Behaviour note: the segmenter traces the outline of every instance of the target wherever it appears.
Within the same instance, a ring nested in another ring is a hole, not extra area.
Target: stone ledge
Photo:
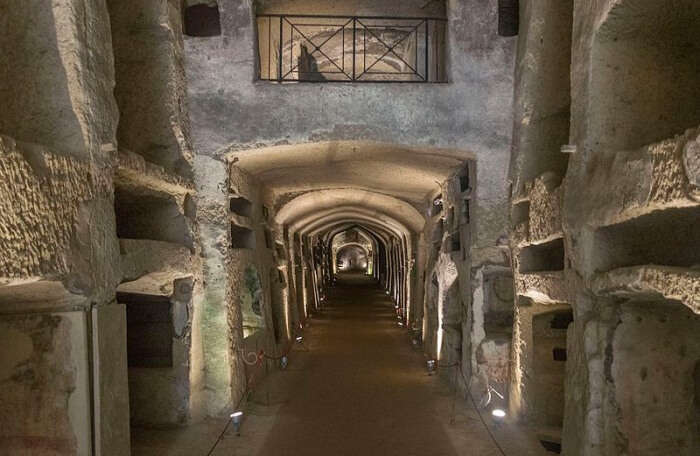
[[[117,293],[134,294],[140,294],[165,297],[172,297],[176,292],[176,281],[180,279],[191,278],[191,274],[179,272],[157,272],[145,275],[136,280],[120,284],[117,288]]]
[[[619,223],[643,216],[656,211],[668,209],[700,206],[700,189],[697,185],[699,172],[697,164],[700,160],[700,128],[695,128],[677,136],[630,151],[621,151],[615,154],[615,160],[608,166],[600,166],[589,182],[590,186],[600,189],[596,197],[590,200],[590,205],[593,209],[589,223],[595,228]]]
[[[141,156],[135,153],[121,149],[118,154],[118,167],[115,176],[115,181],[132,185],[136,187],[145,188],[158,192],[173,194],[184,194],[194,191],[194,183],[167,171],[162,167],[148,162]]]
[[[30,278],[14,281],[0,280],[0,314],[19,311],[26,312],[69,306],[77,306],[85,304],[88,298],[83,295],[74,293],[67,289],[61,281],[47,280],[40,278]]]
[[[135,280],[145,275],[158,272],[173,271],[188,271],[192,269],[192,254],[188,248],[180,244],[170,242],[138,239],[119,239],[121,255],[121,264],[122,280]]]
[[[681,302],[695,313],[700,315],[700,270],[652,265],[644,265],[616,269],[605,273],[596,275],[592,281],[592,290],[597,294],[603,296],[610,296],[635,299],[656,299],[660,298],[676,300]]]
[[[518,274],[516,281],[516,294],[527,297],[539,303],[548,304],[567,303],[568,301],[564,279],[564,271],[551,271],[549,272],[542,272],[527,274]]]

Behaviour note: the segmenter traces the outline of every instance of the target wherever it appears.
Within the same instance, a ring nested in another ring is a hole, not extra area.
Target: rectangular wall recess
[[[625,222],[600,228],[594,234],[593,268],[595,272],[606,272],[617,268],[650,264],[680,267],[691,267],[700,263],[700,226],[700,208],[693,207],[689,208],[676,208],[653,212]]]
[[[128,367],[160,368],[173,366],[172,349],[172,342],[174,335],[171,312],[171,303],[168,297],[151,295],[128,293],[118,293],[117,298],[118,302],[126,304],[127,322],[127,347]]]
[[[521,250],[519,271],[524,274],[531,273],[554,271],[560,271],[564,270],[564,261],[565,255],[563,239],[560,238],[543,244],[528,246]]]
[[[172,195],[149,192],[132,186],[115,184],[115,210],[117,229],[117,236],[122,239],[138,239],[171,242],[191,247],[193,242],[189,227],[184,213]]]
[[[250,229],[232,224],[231,227],[231,247],[234,249],[254,249],[256,244],[255,240],[255,236],[254,232]]]
[[[235,214],[246,217],[251,217],[253,210],[253,206],[251,202],[247,199],[242,197],[230,197],[230,211]]]

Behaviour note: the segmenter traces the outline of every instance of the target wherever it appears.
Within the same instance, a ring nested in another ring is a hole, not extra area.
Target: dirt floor
[[[230,426],[211,455],[282,456],[353,456],[357,455],[406,456],[442,456],[463,455],[486,456],[525,456],[546,454],[538,442],[513,425],[492,423],[490,416],[484,416],[503,452],[498,449],[471,404],[455,394],[443,377],[427,375],[422,352],[411,347],[406,331],[398,326],[390,298],[371,280],[358,274],[343,277],[328,297],[326,308],[312,319],[302,344],[296,346],[287,369],[274,371],[256,390],[244,408],[245,416],[239,437]],[[133,455],[207,455],[226,425],[226,420],[209,419],[202,423],[178,430],[132,430]]]

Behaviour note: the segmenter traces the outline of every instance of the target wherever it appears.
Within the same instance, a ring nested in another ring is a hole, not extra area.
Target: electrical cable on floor
[[[484,419],[482,414],[478,407],[469,387],[469,383],[464,376],[464,372],[461,368],[461,362],[457,362],[449,365],[441,366],[438,365],[438,368],[446,369],[449,368],[456,368],[459,372],[465,384],[465,388],[475,410],[479,418],[494,444],[500,452],[502,456],[507,456],[505,452],[495,437]],[[454,384],[455,392],[455,400],[458,387],[456,381],[456,371],[455,373],[455,380]],[[455,405],[453,402],[453,410]]]
[[[223,438],[233,420],[233,416],[231,416],[227,422],[222,432],[221,432],[206,456],[211,456],[218,445]],[[239,410],[239,408],[243,402],[243,401],[247,399],[249,392],[249,387],[252,382],[250,381],[246,383],[246,388],[244,392],[234,410]],[[255,375],[251,376],[251,380],[255,377],[253,376]]]
[[[243,362],[250,365],[261,365],[263,359],[279,360],[288,355],[291,351],[294,345],[293,341],[289,345],[284,355],[278,357],[274,356],[268,355],[262,350],[258,353],[253,352],[243,353]],[[223,438],[233,420],[233,416],[231,416],[227,422],[222,432],[221,432],[206,456],[211,456],[218,445]],[[248,397],[251,392],[250,388],[255,378],[255,374],[254,372],[250,379],[246,384],[246,388],[241,398],[233,410],[237,411],[243,403]],[[255,362],[249,361],[248,359],[249,355],[255,356]]]
[[[293,347],[293,343],[291,340],[284,354],[279,356],[270,355],[266,354],[263,350],[263,355],[266,359],[278,361],[288,356],[291,351]]]

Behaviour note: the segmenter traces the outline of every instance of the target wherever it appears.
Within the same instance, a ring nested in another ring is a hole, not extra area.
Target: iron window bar
[[[257,16],[258,48],[258,77],[262,81],[289,82],[429,83],[446,82],[445,62],[440,60],[446,55],[444,50],[447,20],[443,18],[419,17],[311,15],[262,14]]]

